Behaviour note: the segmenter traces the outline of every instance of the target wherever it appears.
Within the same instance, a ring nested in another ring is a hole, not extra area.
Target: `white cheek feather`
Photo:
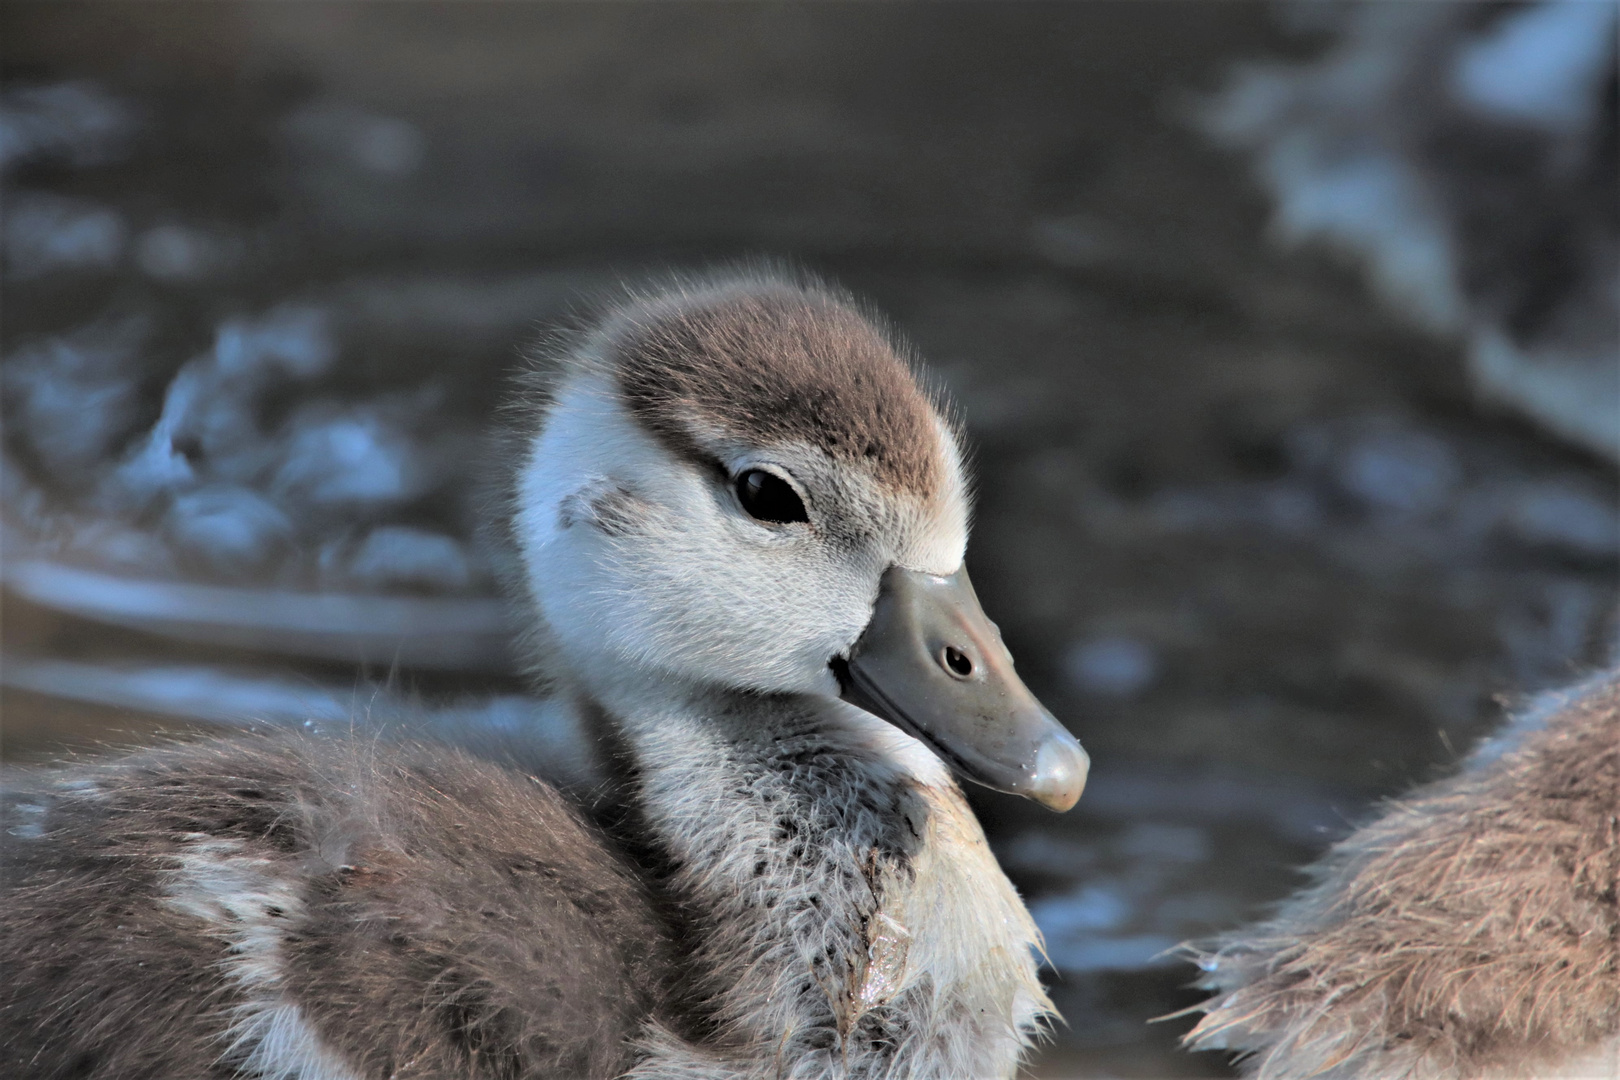
[[[563,389],[549,422],[534,442],[519,484],[517,535],[533,596],[544,598],[543,615],[570,656],[573,673],[598,690],[639,675],[728,682],[733,686],[772,691],[823,693],[828,689],[827,661],[856,638],[868,617],[875,567],[856,565],[792,534],[776,535],[715,499],[712,478],[674,458],[634,421],[603,376],[583,375]],[[589,507],[600,497],[617,497],[628,507],[624,529],[590,527]]]
[[[660,451],[623,413],[609,379],[594,373],[573,379],[563,388],[545,426],[533,443],[519,481],[515,528],[525,573],[537,604],[544,597],[542,614],[585,677],[590,678],[589,661],[623,652],[624,638],[632,639],[632,653],[651,650],[634,647],[634,633],[619,612],[603,607],[604,573],[634,574],[617,559],[611,559],[604,536],[578,517],[598,496],[630,477],[641,487],[659,480]]]
[[[515,525],[526,570],[533,577],[545,578],[545,555],[563,534],[563,502],[580,490],[646,462],[649,456],[648,439],[629,424],[605,376],[590,376],[574,379],[563,388],[542,431],[531,445],[519,482]]]
[[[211,933],[229,944],[224,973],[244,999],[232,1012],[221,1058],[234,1064],[242,1075],[269,1080],[358,1080],[357,1076],[329,1049],[283,990],[283,935],[303,917],[305,907],[296,882],[281,874],[273,860],[248,854],[238,841],[212,839],[201,833],[188,835],[189,846],[176,856],[164,883],[165,902],[171,907],[206,923]]]
[[[971,499],[957,441],[946,425],[935,416],[936,433],[943,451],[944,479],[943,490],[926,504],[915,503],[904,531],[908,539],[897,560],[900,566],[926,573],[946,576],[955,573],[963,564],[967,542]]]

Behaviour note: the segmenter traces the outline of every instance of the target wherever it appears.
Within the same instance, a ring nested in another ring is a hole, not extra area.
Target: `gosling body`
[[[1284,904],[1273,919],[1229,936],[1201,960],[1214,995],[1188,1041],[1193,1048],[1244,1051],[1246,1075],[1264,1080],[1383,1078],[1407,1080],[1617,1080],[1620,1072],[1620,674],[1611,674],[1549,699],[1474,757],[1456,777],[1415,791],[1336,846],[1312,871],[1316,883]]]
[[[624,300],[550,352],[516,409],[518,454],[505,524],[536,680],[588,721],[608,784],[589,816],[530,774],[443,747],[352,738],[262,737],[184,744],[36,778],[8,804],[0,922],[0,1023],[9,1074],[24,1077],[259,1077],[277,1080],[474,1077],[798,1078],[1011,1076],[1052,1010],[1036,974],[1037,930],[995,861],[941,754],[967,775],[1066,809],[1084,781],[1084,754],[1023,689],[960,573],[968,509],[956,439],[883,330],[839,295],[815,283],[749,276],[696,281]],[[919,639],[905,658],[873,615],[897,605],[932,613],[949,648]],[[987,748],[956,717],[959,693],[1014,702],[1002,737]],[[920,574],[953,597],[949,611],[900,587]]]

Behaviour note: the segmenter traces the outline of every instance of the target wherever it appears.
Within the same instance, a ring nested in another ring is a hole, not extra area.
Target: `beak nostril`
[[[968,678],[974,673],[974,665],[972,659],[963,651],[953,646],[948,645],[942,649],[940,657],[941,663],[949,673],[958,678]]]

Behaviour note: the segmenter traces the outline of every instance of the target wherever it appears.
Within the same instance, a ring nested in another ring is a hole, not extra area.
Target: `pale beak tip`
[[[1089,771],[1089,757],[1076,740],[1065,732],[1066,737],[1048,739],[1037,752],[1030,794],[1036,801],[1057,812],[1067,811],[1077,803],[1085,786]]]

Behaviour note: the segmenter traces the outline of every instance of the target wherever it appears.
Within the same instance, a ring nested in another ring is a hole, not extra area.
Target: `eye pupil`
[[[962,651],[953,646],[946,646],[943,651],[943,660],[949,671],[960,677],[968,677],[973,673],[974,667],[971,658]]]
[[[790,484],[779,476],[761,469],[752,469],[741,474],[736,480],[736,490],[739,501],[746,512],[758,520],[775,523],[808,522],[808,516],[802,500]]]

